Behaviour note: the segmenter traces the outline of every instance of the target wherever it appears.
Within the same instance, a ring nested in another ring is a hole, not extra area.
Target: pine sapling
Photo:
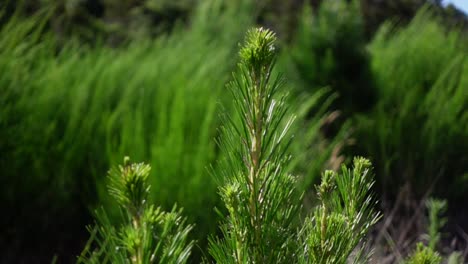
[[[428,246],[425,245],[421,242],[417,243],[416,248],[412,254],[408,257],[405,263],[410,264],[437,264],[442,263],[442,259],[441,255],[437,252],[436,247],[440,240],[440,230],[446,223],[447,219],[441,216],[445,211],[448,203],[444,200],[440,200],[432,198],[425,203],[428,209],[429,216],[428,237]],[[457,252],[455,252],[449,256],[448,262],[452,261],[457,263],[461,263]]]
[[[353,162],[353,168],[350,169],[343,165],[340,174],[333,171],[326,171],[322,177],[322,182],[317,188],[317,193],[321,204],[314,209],[303,225],[300,236],[304,252],[300,256],[299,263],[335,264],[340,263],[362,263],[368,261],[371,252],[366,251],[366,242],[365,237],[369,230],[380,219],[380,214],[373,209],[375,203],[370,192],[374,183],[373,178],[371,164],[367,159],[356,157]]]
[[[234,99],[235,112],[234,116],[226,116],[222,131],[223,139],[220,145],[226,160],[219,165],[222,169],[218,172],[225,183],[220,189],[220,194],[228,212],[221,227],[223,238],[211,238],[209,252],[217,263],[345,263],[349,260],[356,262],[367,260],[370,255],[365,250],[365,236],[369,230],[378,220],[380,216],[373,208],[374,202],[370,190],[374,182],[370,162],[363,158],[355,158],[353,170],[343,166],[341,174],[330,171],[324,173],[322,183],[317,189],[321,204],[313,210],[301,227],[299,214],[303,195],[298,191],[296,179],[285,170],[290,159],[287,150],[291,139],[287,137],[288,130],[294,118],[286,118],[285,97],[278,94],[283,83],[281,76],[272,76],[272,71],[275,61],[275,35],[270,31],[261,28],[250,30],[240,51],[240,60],[238,73],[234,75],[234,79],[228,86]]]
[[[186,238],[193,227],[185,224],[185,220],[181,216],[181,210],[174,209],[170,212],[165,212],[149,203],[148,198],[150,187],[148,183],[148,177],[151,169],[149,165],[141,163],[130,164],[129,159],[125,158],[123,166],[119,166],[110,170],[109,175],[110,182],[109,191],[120,207],[122,217],[120,226],[112,223],[104,210],[96,213],[97,222],[96,227],[90,230],[91,236],[86,246],[78,260],[78,263],[128,263],[135,264],[158,263],[186,263],[190,254],[193,243]]]
[[[428,245],[430,249],[435,250],[440,240],[441,236],[440,231],[444,226],[448,220],[446,218],[441,216],[445,212],[447,208],[447,204],[446,200],[441,200],[432,198],[427,201],[426,205],[428,209],[429,217],[429,222],[428,233],[429,241]]]
[[[408,259],[405,263],[406,264],[438,264],[442,263],[442,258],[439,254],[439,253],[421,243],[418,243],[416,249]]]
[[[292,259],[297,248],[295,223],[301,203],[301,197],[295,189],[296,179],[283,170],[290,157],[285,154],[290,140],[285,138],[293,118],[285,119],[286,109],[284,103],[284,96],[277,96],[283,82],[281,76],[272,76],[272,70],[275,63],[275,34],[268,30],[260,28],[248,31],[244,44],[240,51],[239,73],[234,75],[234,80],[227,85],[233,96],[236,115],[226,117],[225,125],[222,127],[223,139],[221,146],[223,153],[227,156],[225,162],[221,164],[221,175],[226,181],[220,192],[228,211],[228,215],[222,228],[224,239],[212,239],[209,251],[217,263],[281,263]]]
[[[239,71],[228,85],[234,99],[235,114],[227,117],[221,129],[223,137],[220,146],[224,158],[220,163],[219,176],[224,182],[219,192],[228,211],[221,226],[222,237],[210,239],[209,252],[215,263],[256,263],[306,263],[343,264],[351,260],[355,263],[366,260],[370,257],[364,250],[366,234],[379,218],[379,214],[373,209],[374,201],[370,192],[373,182],[370,162],[363,158],[355,158],[352,170],[343,165],[341,174],[331,171],[324,172],[321,185],[317,187],[320,204],[314,208],[301,226],[300,212],[303,194],[298,191],[296,178],[286,171],[290,158],[287,152],[291,139],[288,135],[288,130],[294,118],[286,118],[285,95],[280,95],[280,89],[283,83],[281,75],[271,76],[275,60],[275,34],[268,30],[260,28],[248,31],[245,42],[240,51]],[[123,165],[111,170],[109,191],[118,203],[122,213],[122,224],[118,226],[111,222],[104,211],[97,214],[97,225],[91,232],[91,237],[78,262],[83,263],[186,263],[193,243],[186,237],[193,227],[187,225],[175,208],[168,214],[148,203],[149,187],[147,183],[150,167],[144,164],[130,164],[126,158]]]

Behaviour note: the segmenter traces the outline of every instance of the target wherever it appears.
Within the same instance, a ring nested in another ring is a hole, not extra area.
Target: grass
[[[37,26],[45,19],[42,14],[26,19],[14,18],[2,28],[2,35],[12,36],[1,40],[0,68],[3,72],[0,84],[2,91],[2,110],[0,115],[1,139],[0,148],[3,154],[0,160],[3,185],[2,200],[10,208],[18,207],[23,213],[5,220],[10,226],[36,219],[40,227],[34,237],[42,237],[54,230],[54,223],[66,219],[76,219],[82,227],[87,218],[79,220],[96,201],[106,204],[109,199],[105,193],[105,177],[107,168],[125,155],[130,155],[137,160],[148,160],[153,169],[150,179],[153,188],[150,196],[152,200],[169,209],[176,203],[185,208],[190,222],[196,222],[200,234],[213,232],[216,217],[211,209],[216,203],[216,186],[206,168],[215,158],[216,150],[214,140],[218,119],[217,110],[224,84],[235,61],[232,56],[237,39],[249,23],[248,13],[242,5],[233,5],[225,10],[220,4],[207,3],[199,7],[189,29],[178,28],[170,36],[162,36],[155,40],[139,41],[117,49],[104,46],[87,47],[71,42],[64,46],[58,46],[53,35]],[[212,25],[211,19],[216,19],[220,24]]]
[[[207,2],[199,6],[190,21],[189,28],[178,26],[169,34],[153,39],[134,41],[117,48],[111,48],[102,44],[86,45],[72,39],[68,41],[58,40],[46,23],[48,14],[41,12],[26,19],[14,15],[0,30],[2,35],[11,37],[0,39],[1,98],[0,121],[0,169],[2,188],[1,200],[6,210],[14,210],[19,213],[2,219],[5,232],[6,259],[17,260],[19,252],[29,252],[22,258],[41,258],[48,262],[56,252],[59,261],[68,256],[71,262],[86,239],[82,227],[91,221],[90,212],[99,204],[112,209],[115,205],[107,193],[106,170],[127,155],[138,161],[146,161],[152,168],[148,181],[151,185],[150,200],[169,212],[175,204],[183,208],[188,222],[195,225],[191,239],[197,239],[201,248],[207,235],[216,231],[217,216],[213,208],[221,202],[216,194],[217,184],[207,169],[220,155],[214,139],[218,137],[220,102],[230,111],[229,99],[223,87],[236,60],[235,51],[237,42],[252,20],[247,3],[232,4]],[[304,96],[293,105],[293,111],[300,110],[299,121],[293,129],[300,140],[291,148],[299,154],[290,167],[306,181],[304,189],[316,181],[332,150],[333,144],[324,144],[320,138],[318,121],[324,117],[325,109],[312,116],[313,122],[309,122],[308,108],[316,107],[320,99],[329,97],[329,93],[322,90],[312,95]],[[38,224],[35,228],[29,229],[21,227],[32,221]],[[109,210],[110,217],[117,217],[117,212]],[[310,162],[311,157],[321,157],[314,162]],[[322,145],[320,151],[312,146]],[[45,236],[49,243],[41,243]],[[192,254],[197,258],[201,252]]]
[[[377,174],[381,179],[381,189],[394,194],[400,184],[409,183],[414,191],[420,195],[428,190],[432,190],[441,195],[456,197],[463,194],[468,170],[466,153],[468,138],[468,115],[466,108],[468,101],[468,63],[466,41],[457,29],[447,30],[431,15],[429,10],[422,9],[407,28],[397,29],[391,24],[384,25],[370,45],[372,57],[372,68],[377,84],[378,102],[370,114],[360,116],[357,135],[358,143],[363,151],[373,159],[379,169]]]

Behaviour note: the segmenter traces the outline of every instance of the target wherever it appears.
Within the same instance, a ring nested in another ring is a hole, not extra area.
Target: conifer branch
[[[185,224],[185,220],[180,216],[182,211],[175,208],[170,212],[163,212],[160,208],[156,208],[148,202],[150,187],[147,182],[151,170],[150,166],[143,163],[130,163],[129,157],[125,157],[123,165],[111,169],[109,173],[109,192],[117,202],[123,215],[122,226],[117,227],[112,223],[104,210],[96,213],[97,225],[91,232],[90,240],[79,258],[77,263],[130,263],[134,264],[163,263],[186,263],[194,242],[188,240],[188,235],[193,227]]]
[[[293,256],[295,228],[292,224],[300,207],[301,196],[295,191],[295,178],[285,172],[284,169],[289,157],[286,153],[289,142],[285,138],[293,118],[285,120],[286,110],[284,103],[285,97],[277,95],[283,82],[280,75],[272,78],[272,72],[275,61],[276,51],[274,44],[276,38],[273,32],[262,28],[249,30],[240,52],[239,74],[234,75],[234,79],[228,86],[233,96],[237,120],[230,116],[225,123],[222,146],[224,152],[236,154],[228,156],[223,172],[227,179],[227,183],[220,192],[230,214],[223,229],[225,240],[211,241],[211,252],[214,258],[220,262],[231,259],[232,263],[278,263]]]

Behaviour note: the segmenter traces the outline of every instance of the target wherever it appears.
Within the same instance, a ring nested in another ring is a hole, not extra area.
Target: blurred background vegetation
[[[322,170],[326,168],[337,169],[341,162],[349,162],[357,154],[369,157],[376,166],[377,187],[386,219],[376,232],[375,244],[382,244],[382,255],[407,254],[406,245],[416,241],[425,228],[422,201],[430,196],[447,199],[449,203],[447,237],[439,247],[447,251],[460,250],[467,257],[468,212],[464,204],[468,196],[468,21],[466,15],[451,5],[445,6],[439,1],[410,0],[312,1],[248,1],[73,0],[7,1],[0,2],[0,201],[3,211],[0,223],[0,263],[49,263],[54,257],[61,263],[74,262],[88,236],[85,226],[92,223],[92,211],[99,205],[114,208],[105,190],[107,169],[129,155],[134,161],[145,161],[152,166],[152,201],[169,211],[175,202],[196,226],[192,235],[199,242],[193,257],[194,264],[206,253],[206,236],[217,232],[218,220],[214,208],[222,210],[217,193],[218,184],[210,174],[220,154],[216,145],[221,104],[230,112],[230,98],[223,88],[237,60],[237,46],[247,28],[259,24],[274,29],[281,39],[279,69],[287,77],[291,112],[299,116],[293,129],[296,139],[291,147],[293,158],[291,170],[300,177],[303,190],[312,190]],[[305,209],[315,201],[313,195],[307,195]]]

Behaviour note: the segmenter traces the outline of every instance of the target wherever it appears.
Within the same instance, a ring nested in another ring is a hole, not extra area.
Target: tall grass
[[[151,185],[150,200],[168,211],[176,204],[183,208],[190,224],[195,224],[192,239],[198,239],[198,245],[203,248],[204,239],[217,228],[217,216],[213,209],[219,202],[216,192],[217,186],[207,169],[219,155],[215,140],[217,136],[219,106],[222,102],[229,112],[229,99],[223,87],[237,58],[234,54],[242,34],[251,23],[250,7],[245,3],[225,3],[207,1],[201,4],[191,19],[189,28],[177,26],[171,34],[152,39],[133,41],[116,49],[98,43],[93,46],[86,46],[77,41],[63,41],[51,33],[45,11],[25,19],[14,15],[1,29],[0,50],[0,104],[0,147],[1,203],[6,211],[18,212],[2,218],[3,233],[1,243],[7,253],[2,256],[6,262],[17,262],[19,254],[25,262],[41,260],[49,261],[53,253],[57,253],[60,261],[67,255],[72,262],[86,239],[83,227],[91,221],[89,212],[98,203],[112,209],[115,205],[106,193],[106,169],[128,155],[135,160],[147,162],[152,168],[148,181]],[[300,112],[297,124],[293,129],[298,139],[291,147],[297,158],[291,161],[291,169],[305,180],[304,187],[315,181],[326,164],[334,145],[323,142],[319,135],[319,123],[327,109],[316,105],[330,96],[324,89],[295,101],[290,111]],[[311,116],[309,108],[321,110]],[[32,222],[36,223],[33,228],[25,228]],[[195,257],[201,253],[195,250]]]
[[[378,103],[371,114],[358,118],[359,126],[357,134],[359,141],[358,145],[375,161],[383,189],[390,193],[395,192],[397,187],[404,183],[410,184],[420,195],[428,190],[433,190],[454,197],[464,193],[468,173],[466,148],[468,150],[468,53],[466,40],[458,30],[447,30],[434,18],[427,9],[422,9],[410,24],[406,28],[396,29],[390,22],[383,26],[370,45],[373,73],[377,82]]]
[[[190,222],[196,222],[198,232],[205,234],[214,230],[215,216],[211,209],[216,204],[216,187],[206,168],[214,159],[216,151],[213,139],[216,134],[217,108],[224,83],[234,62],[235,41],[249,24],[249,13],[243,4],[217,4],[213,2],[200,5],[189,29],[177,28],[171,35],[131,44],[115,50],[101,45],[90,48],[72,42],[59,47],[53,35],[47,33],[47,25],[39,27],[44,18],[42,14],[26,19],[14,18],[0,30],[3,37],[0,41],[1,97],[2,108],[0,115],[2,201],[6,208],[20,212],[4,218],[6,229],[16,230],[16,225],[37,222],[35,230],[23,231],[38,240],[54,232],[63,223],[77,223],[81,228],[86,220],[86,207],[97,200],[106,203],[104,179],[108,167],[127,154],[138,160],[148,160],[153,168],[151,176],[152,200],[169,209],[176,203],[185,208]],[[63,254],[59,247],[53,242],[29,252],[31,257],[44,251],[54,251]],[[38,242],[24,240],[11,252],[18,252]],[[73,237],[72,232],[68,231],[63,236]],[[16,239],[22,235],[10,234]]]

